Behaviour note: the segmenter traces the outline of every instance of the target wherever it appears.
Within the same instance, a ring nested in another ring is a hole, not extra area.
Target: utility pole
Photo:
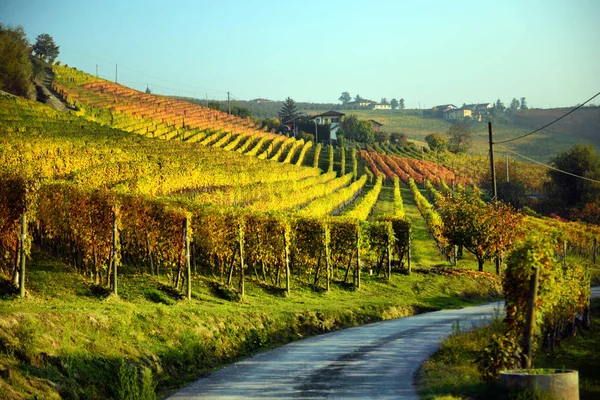
[[[208,107],[208,98],[206,93],[205,95],[206,103],[206,107]]]
[[[489,139],[490,155],[491,174],[493,191],[493,199],[496,200],[497,198],[497,190],[495,172],[494,156],[493,145],[492,122],[488,122]]]
[[[490,121],[488,124],[489,138],[490,154],[491,174],[492,178],[493,196],[493,200],[497,202],[497,188],[496,183],[495,168],[493,146],[492,121]],[[500,255],[496,254],[495,262],[496,266],[496,271],[499,276],[501,271],[501,266]]]
[[[227,92],[228,100],[228,114],[231,114],[230,97],[230,92]]]
[[[98,64],[96,64],[96,76],[98,79]]]
[[[115,64],[115,83],[118,83],[118,64]]]

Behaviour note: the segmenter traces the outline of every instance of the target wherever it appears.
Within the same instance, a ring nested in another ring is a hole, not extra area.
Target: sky
[[[248,100],[260,97],[278,101],[290,97],[297,101],[336,103],[343,91],[376,101],[404,98],[406,108],[430,108],[436,105],[503,101],[507,106],[513,98],[525,97],[530,108],[567,107],[582,103],[600,91],[600,0],[405,1],[401,0],[353,1],[275,0],[183,1],[91,0],[55,1],[0,0],[0,22],[14,26],[22,24],[32,44],[38,34],[49,33],[60,47],[59,62],[92,73],[113,81],[116,68],[118,82],[139,90],[150,89],[155,93],[224,100],[229,92],[232,99]],[[600,105],[600,96],[591,102]]]

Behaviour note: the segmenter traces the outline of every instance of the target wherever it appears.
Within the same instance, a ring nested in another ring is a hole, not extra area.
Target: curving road
[[[168,398],[176,400],[193,399],[236,399],[285,399],[289,398],[308,399],[413,399],[417,397],[412,377],[425,359],[437,349],[441,340],[450,333],[458,321],[462,328],[478,324],[501,312],[502,302],[488,304],[455,310],[445,310],[371,324],[330,333],[295,342],[252,357],[229,366],[199,380]],[[592,288],[592,297],[600,297],[600,287]]]

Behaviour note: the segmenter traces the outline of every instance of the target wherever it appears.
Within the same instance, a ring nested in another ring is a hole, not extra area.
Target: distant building
[[[381,130],[381,128],[384,124],[381,123],[372,119],[370,121],[373,127],[373,131],[376,132],[380,132]]]
[[[251,100],[251,102],[260,103],[272,102],[272,100],[270,100],[263,98],[258,98]]]
[[[374,104],[373,107],[374,110],[392,110],[392,106],[389,104]]]
[[[465,118],[466,117],[472,117],[472,110],[462,107],[458,109],[450,109],[443,112],[443,117],[447,120],[460,120]]]
[[[346,114],[331,110],[326,112],[312,117],[317,123],[322,125],[325,124],[330,124],[330,130],[331,140],[337,140],[337,132],[341,126],[341,123],[345,115]]]
[[[432,108],[436,111],[436,112],[441,113],[455,109],[459,108],[453,104],[444,104],[442,105],[438,105]]]
[[[347,105],[356,107],[357,106],[360,108],[369,108],[378,103],[376,102],[371,100],[365,99],[361,99],[357,101],[356,100],[351,102],[347,103]]]
[[[489,110],[493,107],[493,103],[478,103],[476,104],[465,104],[462,108],[469,110],[471,110],[471,116],[474,120],[481,121],[483,116],[488,114]]]

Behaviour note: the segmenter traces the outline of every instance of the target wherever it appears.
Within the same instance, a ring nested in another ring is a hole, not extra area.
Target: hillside
[[[556,133],[577,138],[583,138],[589,140],[596,148],[600,149],[600,107],[583,107],[545,129],[549,132]],[[536,129],[547,124],[569,112],[571,108],[556,108],[552,109],[531,109],[517,113],[514,117],[515,123],[529,128]]]
[[[432,245],[430,250],[415,252],[414,274],[405,275],[405,268],[394,251],[393,263],[384,269],[378,260],[387,245],[386,230],[377,229],[377,220],[362,223],[348,218],[324,218],[342,193],[345,206],[359,184],[365,187],[366,175],[352,183],[351,178],[283,162],[271,161],[198,142],[145,137],[147,122],[123,117],[118,122],[138,133],[128,132],[13,96],[2,96],[0,103],[0,179],[1,250],[6,256],[0,264],[0,391],[7,399],[42,398],[130,398],[139,391],[151,399],[155,388],[162,394],[239,357],[309,335],[411,313],[483,301],[498,295],[498,278],[486,274],[438,274],[428,269],[448,264]],[[17,298],[12,284],[20,243],[18,239],[23,201],[36,205],[28,210],[25,298]],[[112,253],[112,217],[118,208],[119,251]],[[185,273],[185,237],[191,238],[190,275]],[[432,241],[421,223],[419,245]],[[185,218],[191,218],[191,232],[182,233]],[[118,253],[118,285],[112,259]],[[415,205],[407,203],[409,214],[418,218]],[[93,119],[110,119],[95,108]],[[359,249],[362,268],[356,268],[355,250]],[[468,268],[474,261],[466,258],[461,264]],[[362,227],[363,246],[356,242]],[[286,272],[287,251],[291,262]]]
[[[592,144],[600,151],[599,129],[600,112],[596,108],[579,110],[570,116],[566,118],[567,122],[560,124],[558,128],[545,130],[519,141],[509,143],[495,149],[499,153],[506,153],[503,148],[513,151],[541,162],[547,162],[556,154],[577,144]],[[423,116],[421,110],[388,111],[378,110],[347,110],[342,112],[355,115],[361,119],[373,119],[384,124],[383,131],[404,133],[411,141],[423,142],[426,135],[433,133],[440,133],[445,134],[450,126],[450,122],[437,118]],[[495,141],[500,141],[524,135],[557,117],[568,110],[560,109],[550,110],[531,110],[532,117],[527,117],[529,111],[521,116],[515,117],[515,121],[509,124],[495,123],[493,127]],[[474,138],[470,154],[486,155],[489,151],[489,142],[487,122],[474,122],[472,128]],[[515,155],[510,153],[511,158]]]

